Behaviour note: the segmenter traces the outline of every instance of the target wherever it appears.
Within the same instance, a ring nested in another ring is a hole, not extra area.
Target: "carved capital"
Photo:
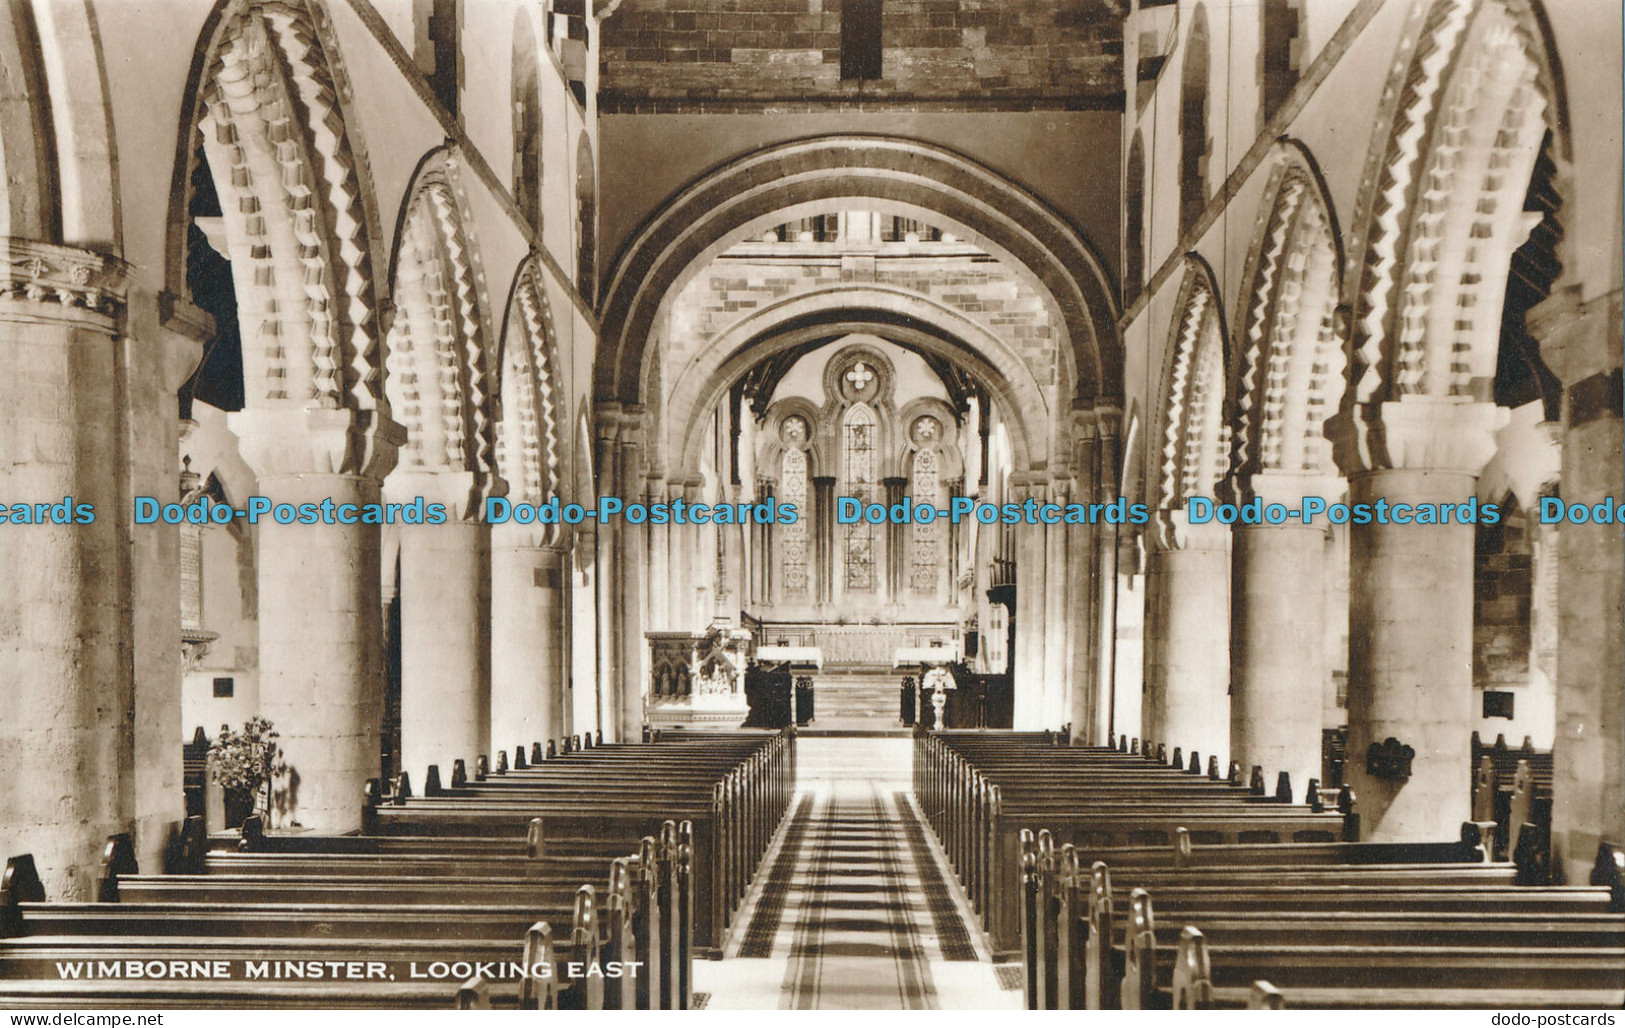
[[[395,467],[398,451],[406,436],[405,429],[380,412],[343,409],[290,407],[249,409],[227,414],[227,424],[240,439],[240,454],[259,477],[320,474],[354,475],[381,483]]]
[[[1421,470],[1450,471],[1477,476],[1496,451],[1496,434],[1507,421],[1508,411],[1491,403],[1458,397],[1436,397],[1414,394],[1337,414],[1326,423],[1326,435],[1332,441],[1337,465],[1348,477],[1374,470]]]
[[[118,258],[93,251],[6,236],[0,243],[0,300],[53,306],[115,318],[123,312],[126,299],[128,265]]]
[[[489,496],[504,496],[507,484],[502,480],[466,471],[395,471],[383,483],[384,498],[389,502],[408,502],[420,496],[427,502],[443,504],[452,519],[473,522],[484,520],[485,499]]]
[[[1223,550],[1229,548],[1231,532],[1230,526],[1214,521],[1193,525],[1189,523],[1185,509],[1156,511],[1154,522],[1157,530],[1154,534],[1157,547],[1162,550]]]
[[[1265,504],[1280,503],[1294,508],[1299,506],[1304,497],[1317,496],[1332,501],[1346,489],[1344,481],[1337,476],[1273,471],[1265,471],[1247,475],[1238,475],[1229,484],[1229,491],[1234,502],[1245,503],[1260,498]]]

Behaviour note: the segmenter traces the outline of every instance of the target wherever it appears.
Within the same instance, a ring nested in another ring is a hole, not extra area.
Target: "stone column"
[[[1060,727],[1058,723],[1051,723],[1053,711],[1046,710],[1044,692],[1046,680],[1045,658],[1046,652],[1045,639],[1047,582],[1046,567],[1047,553],[1046,525],[1021,523],[1016,525],[1016,631],[1013,658],[1014,726],[1018,731]],[[1022,504],[1029,498],[1042,502],[1046,496],[1046,484],[1037,478],[1012,476],[1012,502]]]
[[[1095,546],[1094,568],[1097,597],[1094,607],[1095,648],[1092,735],[1089,741],[1103,746],[1115,730],[1116,690],[1116,662],[1119,526],[1102,520],[1096,523],[1093,535]],[[1095,503],[1113,504],[1118,497],[1120,411],[1115,408],[1096,410],[1098,433]]]
[[[884,533],[885,547],[884,601],[892,603],[901,603],[905,599],[906,581],[905,563],[907,559],[908,526],[887,520]],[[908,480],[902,477],[888,477],[883,480],[885,503],[888,509],[903,501]]]
[[[621,522],[617,527],[619,545],[616,553],[618,589],[618,641],[620,648],[619,710],[618,739],[636,741],[641,738],[644,719],[644,696],[647,648],[644,600],[645,582],[649,573],[646,540],[647,526]],[[618,496],[628,504],[645,501],[642,435],[642,407],[623,409],[617,464]]]
[[[569,562],[571,615],[570,619],[571,663],[568,723],[563,728],[562,735],[586,734],[598,730],[598,639],[597,628],[596,533],[589,528],[574,532]]]
[[[1160,512],[1168,524],[1148,561],[1145,657],[1142,734],[1153,743],[1199,752],[1203,759],[1217,755],[1222,768],[1228,762],[1229,710],[1228,684],[1230,633],[1230,530],[1221,524],[1189,525],[1182,510]]]
[[[421,786],[428,765],[438,765],[445,783],[457,758],[471,769],[478,755],[490,755],[492,718],[489,631],[491,609],[490,528],[482,519],[479,502],[473,499],[474,475],[463,472],[396,474],[387,481],[390,502],[409,502],[418,496],[447,508],[446,524],[400,525],[402,768]]]
[[[1320,779],[1324,684],[1328,676],[1325,653],[1325,527],[1291,520],[1283,524],[1234,525],[1232,563],[1231,756],[1245,768],[1263,766],[1268,786],[1273,789],[1280,771],[1288,772],[1296,799],[1302,799],[1309,779]],[[1299,510],[1304,496],[1321,496],[1334,503],[1343,491],[1339,480],[1263,471],[1238,482],[1238,499],[1245,503],[1255,498]]]
[[[814,549],[815,599],[818,604],[828,604],[834,597],[835,563],[835,525],[834,494],[835,478],[828,476],[819,476],[812,479],[815,500]]]
[[[1435,841],[1453,838],[1470,813],[1470,794],[1463,777],[1471,762],[1474,525],[1377,524],[1351,524],[1349,726],[1345,781],[1356,791],[1363,838],[1379,841]],[[1349,479],[1352,503],[1462,504],[1475,495],[1477,474],[1495,450],[1494,435],[1506,412],[1490,403],[1407,395],[1402,401],[1382,403],[1376,418],[1359,426],[1368,434],[1356,439],[1347,416],[1336,417],[1327,428]],[[1368,771],[1369,749],[1390,739],[1414,751],[1407,777],[1378,765]]]
[[[259,671],[261,712],[276,724],[289,775],[279,786],[277,822],[336,833],[358,828],[363,782],[379,774],[383,679],[379,526],[360,524],[280,524],[266,517],[258,524]],[[405,431],[371,411],[288,408],[246,409],[227,417],[245,461],[256,472],[258,492],[275,503],[378,503],[382,479],[392,466]]]
[[[126,829],[129,810],[131,673],[121,654],[130,585],[120,528],[127,520],[118,376],[119,322],[123,306],[125,268],[118,260],[86,251],[13,239],[0,241],[9,251],[0,312],[0,494],[7,503],[90,504],[94,522],[0,525],[0,564],[7,581],[0,595],[0,771],[8,784],[0,790],[0,844],[7,855],[32,853],[51,899],[91,900],[101,846],[107,834]],[[178,721],[168,727],[178,749]],[[86,282],[73,283],[77,268]]]
[[[562,706],[567,642],[564,597],[564,551],[550,535],[554,526],[519,525],[511,522],[492,527],[491,666],[491,745],[497,749],[510,749],[558,738],[562,735]]]
[[[133,836],[139,867],[159,869],[184,816],[182,767],[173,732],[181,716],[182,688],[181,620],[176,598],[180,585],[180,537],[174,525],[132,526],[131,610],[133,649]],[[213,321],[204,312],[161,295],[156,306],[143,304],[129,312],[130,337],[123,340],[125,435],[129,441],[129,493],[173,502],[180,498],[177,462],[181,427],[175,408],[177,392],[198,366],[204,343],[213,336]],[[126,511],[119,513],[121,523],[132,516]]]
[[[674,527],[669,525],[651,526],[647,532],[648,562],[646,573],[648,629],[658,631],[668,630],[670,623],[669,609],[671,546]],[[651,474],[647,482],[648,501],[651,505],[667,502],[667,491],[664,477]]]
[[[622,652],[619,635],[624,613],[620,605],[622,584],[618,564],[620,522],[592,522],[595,536],[596,618],[598,646],[596,720],[606,742],[614,739],[621,723],[621,700]],[[595,412],[597,497],[620,497],[620,408],[618,404],[601,404]]]
[[[1583,305],[1573,294],[1559,294],[1535,310],[1530,333],[1541,340],[1542,356],[1564,385],[1561,499],[1588,508],[1586,523],[1563,523],[1558,534],[1558,619],[1556,732],[1553,749],[1553,868],[1560,881],[1584,885],[1601,841],[1625,841],[1625,689],[1625,641],[1620,630],[1625,611],[1625,536],[1619,523],[1598,524],[1589,517],[1589,509],[1610,499],[1618,506],[1625,502],[1625,480],[1622,475],[1621,298],[1616,254],[1614,292]]]

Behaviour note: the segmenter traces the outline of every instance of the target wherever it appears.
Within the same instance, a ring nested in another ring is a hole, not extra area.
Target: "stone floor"
[[[697,964],[694,983],[710,1009],[1020,1009],[1021,993],[1000,986],[1019,983],[1019,976],[996,973],[980,940],[975,921],[937,843],[909,795],[909,739],[835,737],[798,739],[799,790],[795,803],[738,914],[722,960]]]

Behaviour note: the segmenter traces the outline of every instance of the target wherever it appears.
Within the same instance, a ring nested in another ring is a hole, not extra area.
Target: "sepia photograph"
[[[0,1005],[9,1027],[214,1025],[196,1012],[537,1010],[1418,1011],[1463,1025],[1614,1025],[1625,1002],[1625,115],[1620,0],[0,0]]]

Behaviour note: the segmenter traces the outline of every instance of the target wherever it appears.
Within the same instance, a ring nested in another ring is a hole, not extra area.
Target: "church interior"
[[[1617,1009],[1625,1000],[1625,251],[1620,4],[1598,0],[7,0],[0,15],[0,748],[0,1008]]]

